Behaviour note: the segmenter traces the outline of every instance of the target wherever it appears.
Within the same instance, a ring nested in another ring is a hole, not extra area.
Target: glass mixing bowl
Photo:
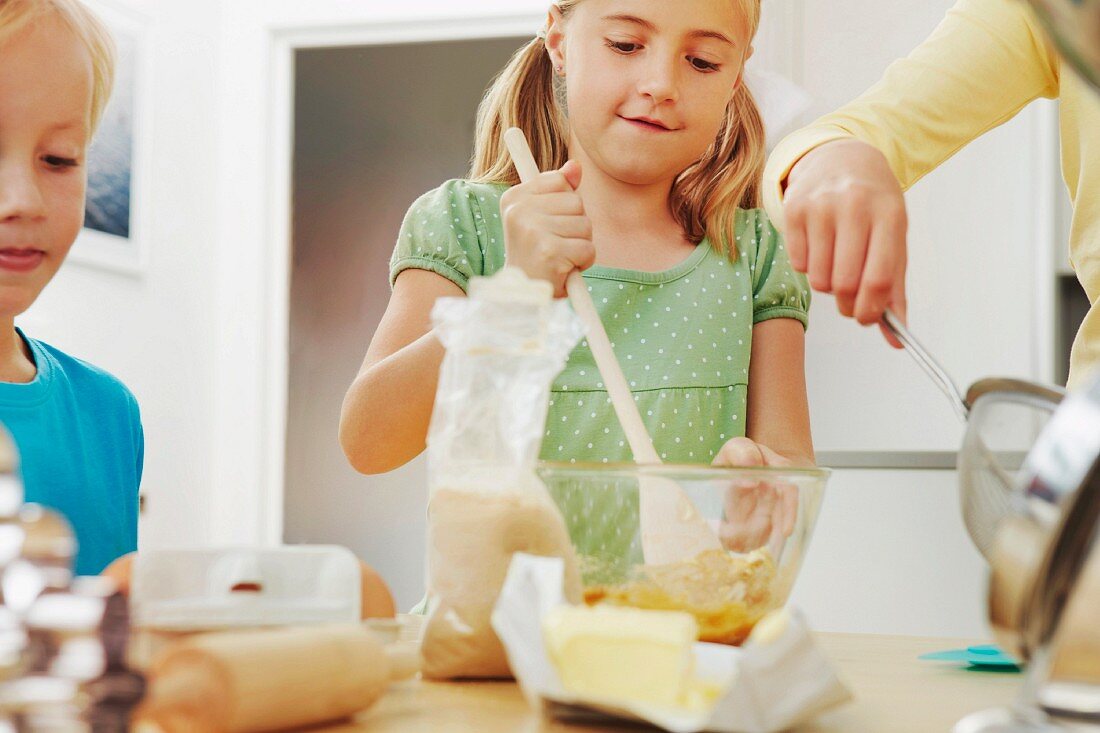
[[[607,603],[645,608],[692,612],[700,626],[699,640],[739,645],[762,616],[786,603],[802,564],[818,516],[829,471],[815,468],[732,468],[680,465],[644,466],[633,464],[567,464],[541,463],[537,470],[565,521],[582,576],[586,603]],[[678,484],[719,540],[720,549],[709,549],[663,564],[646,563],[639,511],[639,484],[646,481]]]

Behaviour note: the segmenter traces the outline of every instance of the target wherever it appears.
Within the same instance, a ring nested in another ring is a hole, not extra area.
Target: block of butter
[[[549,657],[557,670],[563,685],[568,691],[585,699],[610,703],[642,703],[667,707],[690,707],[697,696],[693,677],[694,657],[692,649],[698,631],[696,622],[690,614],[676,611],[660,611],[611,606],[586,607],[562,605],[550,611],[543,620],[543,634]]]

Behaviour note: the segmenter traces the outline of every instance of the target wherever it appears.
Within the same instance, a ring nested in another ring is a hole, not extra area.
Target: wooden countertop
[[[977,672],[942,663],[922,661],[916,657],[927,652],[963,647],[975,640],[941,639],[821,633],[816,636],[835,664],[842,679],[852,693],[855,700],[798,729],[802,733],[925,733],[950,731],[955,722],[971,712],[1011,703],[1023,679],[1019,673]],[[586,733],[631,730],[625,727],[568,725],[544,720],[529,707],[514,683],[434,683],[412,680],[394,686],[374,707],[349,724],[316,729],[315,733]]]

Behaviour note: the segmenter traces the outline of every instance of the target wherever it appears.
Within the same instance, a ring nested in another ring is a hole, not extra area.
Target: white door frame
[[[211,444],[213,487],[206,502],[196,501],[197,525],[203,528],[201,540],[211,544],[273,545],[282,542],[288,369],[288,345],[294,122],[294,55],[299,49],[500,38],[534,34],[546,17],[542,2],[531,3],[529,12],[516,12],[514,0],[507,11],[484,8],[480,17],[451,17],[383,19],[379,21],[301,18],[301,4],[254,1],[227,4],[223,19],[221,111],[220,252],[217,312],[220,319],[213,348],[218,372]],[[767,65],[797,81],[800,77],[801,0],[776,5],[757,42],[768,49]]]

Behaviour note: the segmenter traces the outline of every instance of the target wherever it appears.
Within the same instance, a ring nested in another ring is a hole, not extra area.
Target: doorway
[[[343,394],[354,378],[389,298],[388,263],[404,213],[416,198],[447,180],[465,176],[473,145],[475,113],[486,86],[526,38],[503,38],[296,50],[295,61],[292,245],[283,540],[287,542],[345,545],[380,572],[394,590],[400,609],[411,606],[423,595],[427,485],[423,456],[395,472],[380,476],[360,476],[347,463],[336,438]]]

